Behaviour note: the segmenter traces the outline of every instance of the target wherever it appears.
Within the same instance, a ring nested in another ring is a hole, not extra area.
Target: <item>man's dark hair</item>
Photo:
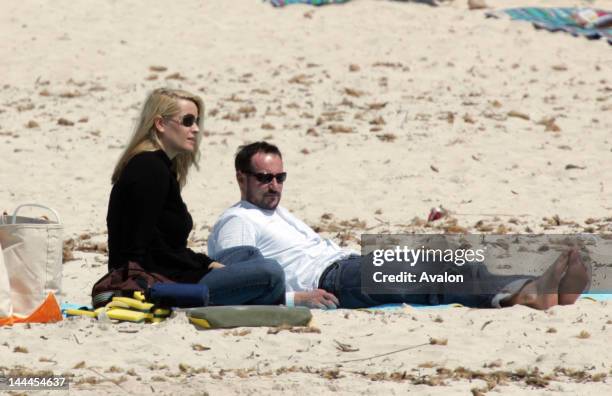
[[[277,146],[268,143],[264,141],[260,141],[245,145],[239,147],[235,157],[235,167],[236,171],[240,171],[244,173],[252,171],[251,166],[251,160],[254,155],[260,152],[267,154],[273,154],[277,155],[282,159],[281,153]]]

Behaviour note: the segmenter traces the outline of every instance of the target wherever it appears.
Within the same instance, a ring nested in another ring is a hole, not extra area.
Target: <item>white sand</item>
[[[265,138],[281,146],[289,175],[282,203],[312,226],[320,226],[326,235],[356,248],[360,233],[432,231],[411,223],[416,216],[423,220],[432,206],[442,205],[452,211],[456,224],[473,232],[492,230],[511,232],[612,232],[612,49],[607,43],[535,30],[530,24],[484,18],[484,11],[468,11],[464,1],[447,2],[436,8],[410,2],[356,0],[341,6],[313,7],[297,5],[278,10],[257,0],[209,1],[60,1],[4,1],[0,21],[0,163],[2,170],[0,209],[9,211],[25,201],[51,205],[62,214],[68,239],[87,233],[103,243],[111,172],[149,90],[166,85],[200,92],[208,107],[201,171],[193,173],[183,195],[197,224],[191,240],[195,250],[204,250],[209,230],[220,212],[240,197],[233,178],[233,153],[239,144]],[[75,374],[72,391],[85,394],[213,394],[264,393],[464,394],[487,385],[483,380],[461,378],[455,368],[514,373],[491,393],[602,394],[608,392],[610,379],[597,382],[597,373],[612,375],[610,342],[612,318],[609,303],[581,301],[577,305],[540,312],[523,307],[500,310],[406,310],[402,313],[314,312],[321,334],[267,333],[268,329],[254,329],[241,337],[240,331],[197,331],[180,316],[158,326],[104,325],[85,319],[67,320],[58,324],[0,328],[0,366]],[[87,304],[92,283],[107,270],[105,254],[74,251],[76,260],[65,263],[65,299]],[[612,1],[577,2],[533,0],[529,2],[487,0],[492,7],[589,5],[612,10]],[[585,378],[557,373],[548,384],[519,377],[522,369],[552,376],[556,366],[584,372]],[[383,357],[341,364],[344,360],[364,358],[427,342],[430,337],[448,339],[448,345],[428,345]],[[439,377],[423,377],[445,367],[452,372],[438,387]],[[360,349],[355,352],[339,352],[334,339]],[[538,121],[552,117],[559,131],[548,131]],[[200,344],[212,349],[196,352],[191,345]],[[507,115],[512,111],[527,115],[529,120]],[[60,118],[75,122],[72,126],[57,125]],[[152,72],[150,66],[165,66],[168,71]],[[320,219],[326,212],[334,215],[330,222]],[[28,353],[13,352],[19,346],[27,348]],[[166,78],[177,72],[184,80]],[[590,338],[575,337],[586,330]]]

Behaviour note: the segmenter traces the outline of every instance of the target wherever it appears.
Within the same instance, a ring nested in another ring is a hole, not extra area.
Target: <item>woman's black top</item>
[[[109,271],[126,265],[128,261],[136,261],[147,271],[158,273],[178,282],[195,283],[208,272],[208,266],[213,260],[204,254],[194,252],[187,248],[187,238],[193,226],[192,219],[181,196],[178,182],[170,160],[163,150],[151,152],[141,152],[129,160],[111,191],[107,216],[109,260]]]

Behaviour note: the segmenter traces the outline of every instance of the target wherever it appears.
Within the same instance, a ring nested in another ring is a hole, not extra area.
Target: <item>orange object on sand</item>
[[[18,323],[47,323],[60,321],[63,319],[60,307],[53,293],[49,293],[44,302],[33,312],[28,317],[15,316],[15,315],[8,317],[0,318],[0,326],[5,325],[10,325]]]

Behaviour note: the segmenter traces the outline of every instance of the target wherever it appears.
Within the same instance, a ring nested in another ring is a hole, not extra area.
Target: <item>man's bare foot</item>
[[[570,251],[568,268],[565,274],[561,280],[559,286],[558,300],[560,305],[569,305],[574,303],[578,299],[580,295],[586,288],[589,283],[590,279],[589,271],[585,265],[581,260],[579,250],[575,248]]]
[[[558,290],[560,282],[568,267],[569,252],[564,252],[558,258],[540,277],[528,283],[514,296],[503,306],[510,306],[518,304],[528,306],[532,308],[543,310],[559,304]]]

